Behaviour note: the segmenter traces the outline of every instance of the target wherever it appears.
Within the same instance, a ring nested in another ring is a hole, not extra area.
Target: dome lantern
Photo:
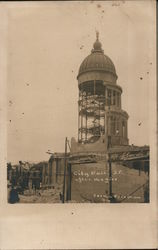
[[[102,45],[99,40],[99,33],[100,32],[96,31],[96,40],[94,44],[93,43],[93,48],[91,52],[93,53],[98,52],[104,53],[104,51],[102,49]]]

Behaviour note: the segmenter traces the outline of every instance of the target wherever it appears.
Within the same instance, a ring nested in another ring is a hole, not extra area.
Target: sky
[[[48,160],[49,155],[45,153],[49,150],[53,152],[64,152],[65,137],[67,136],[69,140],[74,136],[77,140],[78,120],[78,84],[76,79],[80,65],[85,57],[90,54],[92,48],[96,38],[95,30],[99,31],[99,37],[105,54],[111,58],[115,66],[118,77],[117,84],[121,86],[123,90],[122,99],[122,108],[127,111],[129,115],[128,128],[128,135],[130,144],[141,145],[149,144],[149,98],[151,82],[151,71],[154,66],[152,45],[153,41],[153,8],[152,1],[115,1],[59,2],[41,2],[27,2],[8,4],[7,10],[8,16],[7,75],[7,161],[13,162],[24,161],[37,161]],[[141,122],[141,126],[137,125]]]

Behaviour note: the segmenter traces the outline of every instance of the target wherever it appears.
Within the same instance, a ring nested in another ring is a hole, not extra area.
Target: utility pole
[[[111,158],[111,154],[112,153],[108,152],[108,158],[109,166],[109,193],[110,201],[111,203],[112,193],[112,165]],[[108,150],[109,152],[109,150],[111,147],[111,135],[108,135]],[[110,126],[111,126],[111,125],[109,122]],[[109,121],[109,116],[108,119]],[[110,107],[109,108],[110,110]]]
[[[110,201],[111,203],[112,193],[112,168],[111,159],[111,155],[112,154],[108,153],[108,157],[109,167],[109,193]]]
[[[109,199],[111,203],[112,193],[112,170],[111,155],[109,151],[109,150],[111,146],[111,128],[109,132],[109,126],[111,126],[109,119],[111,118],[109,117],[110,111],[110,99],[109,101],[110,97],[109,94],[107,92],[107,87],[105,91],[106,95],[105,93],[105,98],[107,98],[106,103],[108,107],[108,108],[107,112],[105,109],[105,123],[106,127],[107,127],[105,131],[107,136],[107,149],[108,157],[109,173],[109,193],[108,191],[109,195]]]
[[[67,158],[67,138],[66,136],[65,143],[65,149],[64,164],[64,177],[63,188],[62,203],[66,202],[65,201],[65,186],[66,172]]]

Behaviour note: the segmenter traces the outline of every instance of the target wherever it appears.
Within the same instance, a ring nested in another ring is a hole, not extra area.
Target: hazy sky
[[[123,88],[122,101],[122,107],[129,113],[128,130],[128,135],[131,144],[141,145],[149,144],[149,98],[150,76],[151,67],[153,67],[152,54],[152,43],[153,33],[152,26],[153,18],[152,20],[153,9],[150,1],[135,1],[105,2],[94,2],[26,2],[14,4],[8,4],[8,61],[7,84],[8,96],[7,105],[8,115],[7,119],[8,125],[8,161],[15,162],[20,160],[33,161],[47,160],[50,156],[44,152],[48,150],[59,152],[64,151],[64,141],[66,136],[70,139],[77,136],[78,122],[78,84],[76,79],[79,67],[82,61],[91,51],[95,38],[95,28],[100,32],[100,40],[105,53],[111,58],[115,65],[118,77],[117,83]],[[141,126],[137,125],[141,121]],[[83,44],[84,48],[80,49]]]

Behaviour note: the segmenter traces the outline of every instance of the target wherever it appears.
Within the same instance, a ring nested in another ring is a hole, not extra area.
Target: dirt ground
[[[54,188],[46,189],[42,190],[42,189],[36,191],[36,192],[33,190],[25,190],[24,195],[20,195],[19,193],[20,202],[18,203],[61,203],[60,198],[60,191],[62,194],[62,185],[61,185],[57,187],[53,189]]]

